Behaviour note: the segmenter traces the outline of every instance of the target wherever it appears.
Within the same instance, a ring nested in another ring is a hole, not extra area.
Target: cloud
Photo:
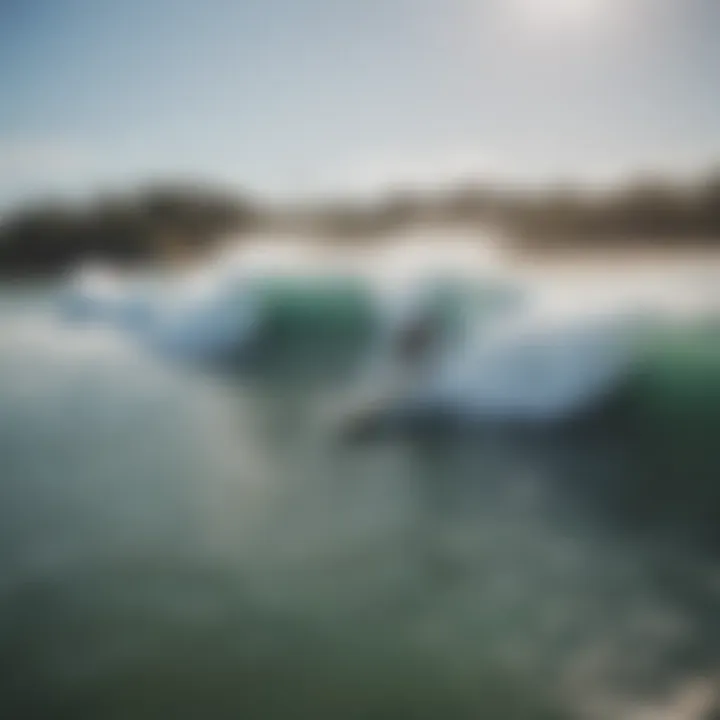
[[[102,170],[103,156],[90,146],[79,142],[63,139],[36,137],[0,137],[0,207],[10,207],[45,195],[60,196],[72,195],[92,188]]]
[[[129,152],[127,148],[101,146],[72,139],[45,137],[0,137],[0,205],[11,205],[47,195],[65,197],[84,197],[101,189],[129,185],[152,174],[156,169],[152,164],[150,153]]]
[[[83,144],[66,140],[39,138],[0,138],[0,178],[4,179],[9,177],[22,178],[36,178],[40,179],[65,173],[76,175],[96,166],[97,155],[91,148]]]
[[[475,178],[493,177],[500,174],[501,163],[488,152],[475,148],[449,148],[403,154],[391,153],[360,158],[346,162],[343,170],[336,169],[336,176],[327,184],[330,189],[367,194],[380,193],[390,188],[407,188],[415,190],[430,190]]]

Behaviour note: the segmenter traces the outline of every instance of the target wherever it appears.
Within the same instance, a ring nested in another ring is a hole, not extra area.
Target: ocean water
[[[0,290],[0,709],[3,718],[122,720],[155,719],[442,718],[655,718],[690,694],[702,703],[720,675],[720,459],[717,447],[717,329],[685,323],[650,338],[643,370],[605,411],[567,429],[429,431],[374,438],[372,442],[349,444],[324,422],[323,408],[342,390],[342,374],[316,363],[265,375],[213,374],[163,362],[108,329],[63,325],[55,315],[51,288],[17,287]]]

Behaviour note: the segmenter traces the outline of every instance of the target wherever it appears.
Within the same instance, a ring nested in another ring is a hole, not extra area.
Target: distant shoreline
[[[520,260],[544,264],[571,265],[576,263],[587,264],[607,264],[611,265],[643,263],[660,264],[674,264],[678,263],[708,261],[720,263],[720,247],[713,247],[712,243],[707,241],[684,241],[677,247],[664,246],[659,247],[647,241],[629,242],[619,248],[617,244],[597,245],[584,244],[579,247],[571,245],[560,247],[519,249],[513,253]]]
[[[620,258],[624,262],[720,253],[720,172],[699,177],[691,184],[654,178],[632,182],[605,193],[588,193],[572,187],[529,191],[513,188],[466,184],[428,196],[399,191],[369,204],[350,200],[295,207],[263,201],[207,185],[149,185],[79,204],[50,201],[17,209],[0,217],[0,275],[54,275],[87,259],[122,265],[189,263],[213,251],[229,236],[241,243],[263,234],[292,237],[333,247],[381,247],[407,236],[460,236],[479,242],[497,236],[510,253],[540,262]]]
[[[559,245],[534,247],[512,242],[497,244],[504,263],[528,270],[570,272],[586,269],[611,273],[636,268],[656,269],[687,268],[709,273],[716,272],[720,289],[720,248],[707,241],[680,241],[679,246],[655,245],[645,239],[639,240],[627,239],[621,247],[616,243],[591,243],[586,240]],[[381,237],[354,238],[350,241],[328,237],[317,237],[305,232],[297,235],[286,234],[281,237],[301,247],[306,244],[309,256],[317,252],[331,256],[336,252],[340,254],[368,251],[382,253],[383,248],[401,247],[414,237],[412,233],[402,232],[388,234]],[[56,280],[68,273],[70,267],[56,267],[37,262],[29,269],[0,265],[0,280],[24,282]],[[438,252],[442,252],[442,244],[446,240],[451,243],[459,238],[469,246],[473,244],[474,232],[458,232],[458,227],[440,225],[436,227],[426,227],[419,235]],[[196,255],[184,257],[181,262],[162,253],[148,257],[134,263],[138,268],[159,268],[186,267],[201,263],[211,249],[204,247]],[[278,234],[261,232],[238,236],[239,247],[246,243],[250,246],[278,240]],[[78,257],[77,262],[96,259],[93,254],[86,258]],[[482,244],[483,234],[478,232],[477,241]],[[448,246],[448,257],[452,256],[454,247]]]

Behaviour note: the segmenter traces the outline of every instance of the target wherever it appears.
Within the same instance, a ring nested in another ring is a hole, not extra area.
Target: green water
[[[202,374],[162,364],[96,329],[62,328],[54,319],[46,293],[14,290],[0,296],[0,710],[3,718],[173,719],[276,718],[582,718],[582,707],[613,701],[633,709],[720,667],[720,522],[720,467],[713,428],[717,408],[708,389],[717,378],[710,330],[650,338],[653,351],[635,382],[605,414],[561,431],[441,433],[382,437],[363,445],[344,445],[323,421],[325,404],[340,394],[342,379],[319,368],[265,378]]]

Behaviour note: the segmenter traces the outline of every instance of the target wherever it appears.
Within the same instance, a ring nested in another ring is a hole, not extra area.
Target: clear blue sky
[[[0,201],[2,205],[49,192],[78,192],[125,185],[153,177],[208,178],[282,197],[373,189],[389,182],[425,183],[475,175],[524,179],[603,178],[627,170],[675,168],[682,171],[720,161],[720,2],[716,0],[0,0]]]

